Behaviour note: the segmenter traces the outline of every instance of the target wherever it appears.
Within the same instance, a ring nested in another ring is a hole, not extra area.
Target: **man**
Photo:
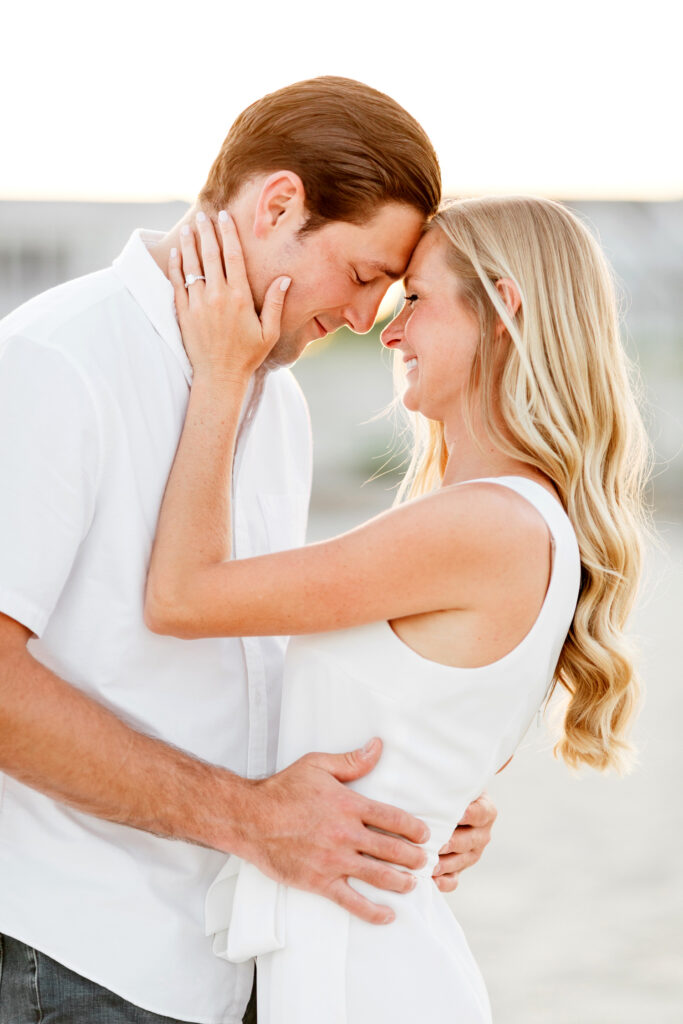
[[[145,628],[142,614],[145,573],[163,490],[183,422],[192,372],[178,330],[167,269],[169,253],[200,209],[210,218],[227,207],[238,226],[255,301],[283,268],[295,276],[270,369],[293,363],[308,342],[346,323],[355,331],[368,331],[389,283],[401,276],[423,226],[440,199],[437,159],[422,129],[397,103],[359,83],[327,77],[291,86],[254,103],[233,125],[194,208],[166,237],[136,232],[112,267],[41,295],[3,321],[0,337],[0,765],[4,774],[0,813],[1,1024],[50,1017],[54,1022],[179,1020],[238,1024],[250,996],[253,969],[212,958],[203,930],[203,898],[227,852],[250,853],[280,881],[329,896],[375,925],[386,921],[386,909],[359,898],[351,905],[340,880],[357,876],[384,890],[405,891],[413,884],[409,871],[423,864],[424,825],[403,811],[367,801],[343,785],[373,770],[382,744],[343,754],[313,753],[274,776],[280,678],[285,644],[281,637],[184,641],[155,636]],[[305,403],[287,369],[267,374],[245,411],[235,466],[235,554],[242,557],[303,543],[310,482],[310,437]],[[459,871],[480,856],[496,812],[482,797],[442,858],[439,888],[454,889]]]

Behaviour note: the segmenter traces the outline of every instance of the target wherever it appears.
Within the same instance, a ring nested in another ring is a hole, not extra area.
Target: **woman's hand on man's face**
[[[169,277],[173,286],[177,313],[184,344],[195,374],[209,375],[214,378],[245,383],[267,356],[279,338],[282,311],[291,278],[277,277],[266,291],[260,318],[256,312],[246,271],[240,240],[232,217],[223,210],[219,215],[217,229],[221,238],[222,252],[212,220],[200,210],[196,221],[200,250],[198,254],[194,233],[189,223],[182,227],[180,237],[180,251],[172,248],[169,263]]]

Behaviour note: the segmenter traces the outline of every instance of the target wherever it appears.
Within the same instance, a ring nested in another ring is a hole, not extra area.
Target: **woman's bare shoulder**
[[[499,589],[506,575],[523,574],[531,583],[533,578],[546,579],[550,561],[550,532],[545,519],[533,503],[511,487],[488,481],[473,481],[444,487],[428,497],[422,510],[425,527],[429,524],[439,535],[443,548],[443,558],[457,560],[459,574],[464,574],[472,597]],[[552,488],[546,487],[547,493],[554,498]]]
[[[433,524],[458,526],[466,529],[472,540],[480,536],[488,538],[491,542],[503,544],[512,540],[522,543],[526,541],[533,543],[548,536],[548,527],[542,514],[534,504],[512,487],[494,481],[479,480],[447,485],[414,501],[415,509],[425,521],[432,520]],[[557,497],[550,485],[528,478],[530,482],[539,483],[550,497],[557,502]]]

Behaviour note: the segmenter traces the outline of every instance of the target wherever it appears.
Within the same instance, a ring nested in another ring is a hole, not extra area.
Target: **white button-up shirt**
[[[18,309],[0,324],[0,610],[36,633],[28,645],[33,656],[139,730],[243,775],[263,777],[275,769],[284,638],[182,640],[152,635],[142,623],[145,576],[160,505],[185,414],[192,374],[174,312],[172,288],[145,246],[160,236],[136,232],[112,267],[53,289]],[[251,987],[252,965],[233,965],[214,957],[204,931],[205,894],[225,855],[84,815],[0,774],[0,931],[34,946],[70,968],[150,1011],[191,1021],[232,1024],[241,1020]],[[310,424],[304,399],[289,370],[269,373],[257,413],[239,443],[235,468],[234,551],[239,558],[304,543],[311,474]]]

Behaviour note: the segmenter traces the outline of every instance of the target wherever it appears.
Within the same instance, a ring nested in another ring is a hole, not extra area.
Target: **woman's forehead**
[[[406,271],[405,281],[412,281],[439,273],[445,269],[443,257],[446,244],[445,237],[439,228],[429,228],[421,239],[414,251]]]

